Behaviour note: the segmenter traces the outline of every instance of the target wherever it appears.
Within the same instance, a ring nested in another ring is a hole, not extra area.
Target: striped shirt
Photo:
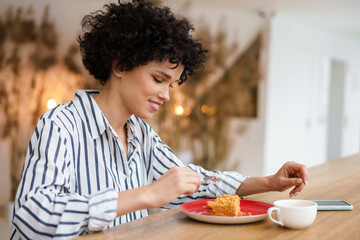
[[[118,196],[118,192],[140,187],[150,184],[158,179],[173,166],[187,167],[197,172],[201,178],[205,176],[217,174],[222,182],[203,185],[191,196],[181,196],[163,208],[171,208],[195,199],[206,198],[213,198],[223,194],[235,194],[236,190],[246,177],[234,172],[228,172],[208,171],[197,165],[192,164],[186,165],[178,159],[168,146],[164,144],[150,126],[141,119],[133,115],[127,120],[128,152],[127,158],[121,141],[92,97],[97,91],[91,91],[77,90],[75,97],[71,102],[60,105],[48,111],[40,118],[29,143],[23,170],[15,201],[13,224],[11,239],[68,239],[84,234],[100,230],[148,216],[148,209],[142,209],[116,218]]]

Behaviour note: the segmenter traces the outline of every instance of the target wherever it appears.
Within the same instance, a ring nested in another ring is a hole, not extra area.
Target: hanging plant
[[[176,89],[171,92],[171,101],[165,105],[158,116],[159,134],[169,146],[178,152],[191,148],[193,162],[209,169],[217,169],[226,158],[231,146],[228,140],[229,130],[229,120],[234,117],[240,117],[255,118],[257,113],[257,89],[260,78],[260,67],[261,35],[258,36],[251,45],[231,66],[227,66],[226,61],[232,53],[236,52],[237,47],[236,43],[228,47],[225,43],[227,36],[225,31],[220,31],[214,36],[211,35],[209,30],[205,25],[196,32],[196,38],[207,39],[204,44],[209,51],[208,60],[204,68],[195,74],[189,82]],[[173,114],[178,105],[184,108],[189,108],[188,114]],[[215,80],[213,85],[209,84],[209,80],[217,71],[222,73],[219,78]]]
[[[0,20],[0,128],[1,138],[10,141],[10,167],[11,189],[10,200],[14,200],[29,140],[33,130],[40,116],[46,111],[44,101],[51,88],[55,88],[58,95],[66,95],[69,91],[65,89],[71,87],[72,91],[83,86],[84,75],[74,59],[79,52],[71,45],[67,54],[61,59],[61,54],[58,53],[58,41],[59,37],[56,30],[55,25],[50,19],[48,5],[43,10],[43,16],[41,21],[38,25],[33,16],[33,10],[31,6],[26,9],[20,7],[15,10],[11,7],[7,9],[6,13]],[[53,71],[61,71],[65,79],[52,79],[47,76],[60,74],[49,74]],[[63,84],[64,91],[57,86],[52,87],[53,84]]]

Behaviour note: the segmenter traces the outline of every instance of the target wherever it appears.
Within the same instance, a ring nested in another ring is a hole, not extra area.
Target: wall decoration
[[[15,196],[21,173],[29,139],[41,114],[46,111],[46,105],[48,100],[59,103],[71,100],[76,88],[83,86],[87,78],[80,74],[82,70],[76,63],[77,50],[72,44],[63,56],[58,51],[59,36],[56,31],[55,24],[51,20],[49,14],[49,7],[44,8],[41,22],[37,23],[34,19],[32,6],[25,8],[17,8],[9,7],[4,15],[0,19],[0,139],[11,141],[10,143],[11,201]]]
[[[230,67],[226,65],[226,61],[230,55],[236,51],[236,44],[229,46],[225,45],[226,37],[225,31],[220,31],[213,37],[207,27],[203,26],[195,33],[202,39],[206,39],[207,47],[209,49],[208,60],[204,68],[191,78],[190,82],[184,84],[171,92],[171,99],[161,111],[158,117],[159,134],[170,147],[179,153],[186,151],[190,148],[192,157],[192,161],[208,169],[219,169],[220,164],[225,161],[231,144],[228,140],[229,130],[229,119],[235,117],[256,118],[257,114],[257,100],[258,84],[260,80],[260,54],[262,46],[262,37],[260,33],[246,51],[236,58]],[[213,74],[221,72],[215,84],[209,84],[209,79],[214,78]]]

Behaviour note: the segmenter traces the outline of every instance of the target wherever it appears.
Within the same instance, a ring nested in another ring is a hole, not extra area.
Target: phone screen
[[[318,205],[323,206],[329,205],[342,206],[348,206],[352,205],[344,201],[340,200],[316,200],[314,201],[318,203]]]
[[[318,204],[318,210],[352,210],[353,208],[353,206],[349,203],[343,200],[312,200]]]

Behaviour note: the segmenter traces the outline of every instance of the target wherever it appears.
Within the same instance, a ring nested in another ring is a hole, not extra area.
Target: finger
[[[201,182],[200,177],[198,173],[194,171],[193,170],[189,179],[193,185],[194,183],[196,188],[194,192],[197,192],[201,185]]]
[[[184,177],[186,177],[186,179],[188,182],[192,182],[200,185],[201,184],[200,177],[198,173],[190,169],[186,168],[186,172]]]
[[[303,182],[304,181],[300,178],[286,178],[284,179],[283,180],[282,185],[285,187],[289,187],[302,184]]]
[[[195,192],[197,192],[201,185],[201,183],[200,178],[198,174],[194,174],[196,175],[192,175],[189,179],[188,181],[196,186],[196,188]]]
[[[176,176],[179,180],[185,180],[192,178],[199,178],[198,174],[192,170],[188,168],[184,167],[180,167],[176,166],[171,168],[163,175],[171,175],[172,177]]]
[[[176,169],[178,176],[178,181],[179,181],[184,185],[181,187],[182,191],[181,189],[182,194],[189,195],[191,195],[196,192],[199,188],[201,184],[199,174],[191,169],[183,167],[179,167],[181,168]]]
[[[187,195],[191,195],[197,192],[197,186],[193,185],[192,186],[188,186],[190,187],[182,194]]]
[[[289,193],[290,197],[297,196],[303,189],[305,185],[303,184],[299,184],[301,185],[298,185]]]
[[[300,165],[297,172],[297,176],[301,178],[302,179],[304,184],[307,185],[309,176],[307,169],[305,165],[300,164]]]
[[[309,184],[308,183],[309,176],[307,168],[305,165],[297,163],[296,162],[293,166],[293,170],[296,172],[296,176],[300,177],[305,185]]]
[[[187,181],[183,181],[182,186],[182,194],[189,195],[191,195],[197,192],[200,186],[200,184],[198,184],[198,180],[196,179],[188,179]]]
[[[302,168],[301,172],[302,170],[302,177],[304,185],[307,185],[308,183],[309,176],[307,168],[305,167],[306,168]]]

